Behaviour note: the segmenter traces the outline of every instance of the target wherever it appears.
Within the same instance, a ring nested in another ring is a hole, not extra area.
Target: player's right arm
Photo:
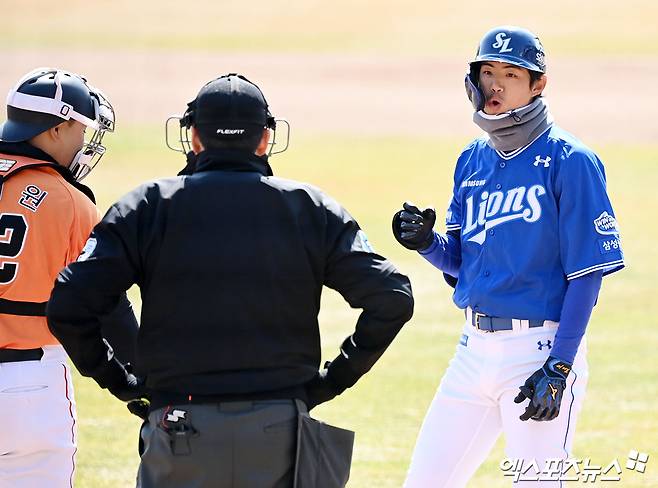
[[[394,214],[392,225],[394,235],[397,241],[408,249],[415,250],[436,268],[453,277],[458,277],[461,261],[461,242],[459,230],[449,231],[445,234],[439,234],[432,229],[435,222],[435,212],[433,208],[420,209],[409,202],[404,202],[403,209]]]
[[[415,250],[436,268],[442,271],[447,282],[454,288],[461,264],[461,202],[459,197],[464,161],[468,160],[475,145],[475,141],[465,149],[458,159],[453,177],[453,192],[446,215],[446,234],[441,234],[433,230],[436,218],[434,208],[427,208],[421,209],[415,205],[408,202],[403,203],[403,208],[394,214],[392,224],[392,229],[394,236],[399,243],[408,249]]]
[[[415,250],[436,268],[453,278],[458,276],[461,263],[461,239],[459,227],[454,227],[445,234],[436,233],[433,229],[436,217],[434,208],[421,209],[406,201],[401,209],[393,215],[392,228],[394,236],[399,243],[408,249]],[[451,229],[449,223],[447,228]]]

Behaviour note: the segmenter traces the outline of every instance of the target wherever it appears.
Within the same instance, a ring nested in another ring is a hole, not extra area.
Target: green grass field
[[[117,54],[138,52],[178,54],[194,52],[264,54],[271,57],[281,53],[329,53],[351,55],[435,56],[440,59],[470,59],[482,33],[496,24],[517,23],[538,31],[553,57],[581,61],[584,70],[590,58],[611,59],[607,73],[622,81],[604,102],[624,110],[624,94],[653,88],[637,80],[638,72],[620,73],[619,61],[638,58],[653,66],[658,56],[657,6],[653,1],[629,0],[622,5],[614,0],[555,1],[545,4],[503,0],[494,4],[480,0],[463,3],[423,0],[403,5],[398,1],[297,0],[252,4],[205,0],[183,4],[169,0],[90,2],[71,0],[64,5],[38,0],[4,0],[0,62],[8,70],[28,71],[33,65],[22,66],[22,55],[46,64],[79,51],[82,60],[101,64],[105,58],[117,63]],[[421,421],[459,338],[462,317],[439,273],[416,254],[400,248],[390,233],[390,217],[405,199],[437,207],[440,216],[448,200],[455,158],[469,137],[447,140],[438,135],[430,137],[392,136],[393,130],[377,137],[346,133],[320,134],[294,124],[290,150],[271,160],[276,175],[313,182],[339,200],[359,221],[376,250],[389,258],[412,279],[416,301],[415,315],[370,374],[330,404],[316,408],[313,415],[357,432],[350,488],[391,488],[401,486]],[[645,474],[624,471],[620,487],[658,487],[658,370],[655,357],[658,344],[658,319],[655,311],[657,264],[654,255],[658,234],[655,218],[658,213],[658,139],[641,144],[616,145],[603,141],[592,145],[606,164],[609,189],[621,227],[628,268],[606,279],[588,330],[590,374],[589,389],[575,439],[575,456],[604,466],[617,457],[623,466],[631,448],[651,454]],[[121,404],[91,381],[75,375],[79,423],[78,488],[121,488],[133,486],[138,463],[137,446],[138,421]],[[150,120],[144,125],[128,125],[120,120],[118,133],[107,138],[109,153],[87,181],[96,192],[102,212],[120,196],[147,179],[175,174],[183,163],[182,156],[165,149],[161,120]],[[321,319],[324,359],[333,358],[342,339],[351,332],[358,314],[329,289],[324,295]],[[469,486],[479,488],[510,486],[497,467],[504,454],[502,438]],[[121,87],[126,73],[135,73],[140,67],[116,65],[111,79],[92,82]],[[135,86],[140,96],[149,97],[149,86]],[[133,289],[130,296],[139,310],[139,294]],[[655,113],[658,108],[647,102],[646,113]]]
[[[411,277],[416,297],[416,314],[371,373],[336,400],[315,410],[316,416],[358,432],[350,488],[400,487],[424,413],[452,354],[459,334],[461,316],[439,274],[418,256],[399,247],[389,232],[389,217],[407,197],[442,209],[449,194],[453,160],[464,140],[450,141],[406,138],[365,140],[355,137],[339,136],[294,140],[290,151],[272,159],[275,174],[306,180],[319,185],[342,202],[361,223],[374,247],[392,260]],[[650,258],[657,229],[648,220],[658,209],[658,198],[651,187],[658,177],[658,147],[597,147],[607,167],[609,188],[622,229],[628,268],[606,279],[589,330],[590,383],[584,409],[579,421],[575,445],[575,456],[606,465],[616,457],[623,464],[630,449],[656,454],[657,425],[654,416],[658,385],[654,351],[658,340],[657,320],[651,316],[658,265]],[[119,402],[87,380],[76,379],[80,423],[79,486],[102,487],[131,486],[137,469],[136,440],[138,425]],[[113,145],[112,152],[88,180],[98,191],[101,208],[105,208],[119,195],[145,179],[175,173],[183,159],[163,147],[160,128],[127,128]],[[321,319],[325,360],[335,356],[339,343],[352,329],[357,314],[330,290],[324,295]],[[479,487],[508,486],[497,467],[503,453],[501,440],[470,486]],[[622,486],[657,486],[658,477],[652,464],[644,475],[625,471]],[[425,148],[435,146],[430,155]]]

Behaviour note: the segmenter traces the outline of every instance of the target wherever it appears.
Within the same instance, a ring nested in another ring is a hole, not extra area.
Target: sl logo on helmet
[[[511,38],[506,36],[506,32],[501,32],[495,35],[496,42],[492,44],[492,48],[499,49],[499,53],[513,52],[514,49],[508,48]]]

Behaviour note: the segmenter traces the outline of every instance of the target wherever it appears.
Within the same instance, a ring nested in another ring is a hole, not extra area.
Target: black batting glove
[[[572,368],[571,364],[550,356],[542,367],[531,375],[520,388],[520,392],[513,401],[518,404],[527,399],[531,400],[525,411],[519,418],[523,421],[531,419],[537,421],[549,421],[555,419],[559,414],[561,401],[566,385],[566,379]]]
[[[392,225],[393,234],[398,242],[406,248],[411,250],[422,251],[430,247],[434,239],[433,227],[436,220],[436,214],[434,208],[426,208],[422,210],[410,202],[405,202],[402,209],[394,214]]]

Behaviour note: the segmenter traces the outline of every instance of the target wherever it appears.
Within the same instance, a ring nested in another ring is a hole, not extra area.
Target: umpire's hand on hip
[[[526,398],[530,400],[525,411],[519,418],[523,421],[530,419],[537,421],[549,421],[555,419],[559,414],[563,392],[566,387],[566,379],[571,370],[572,365],[553,357],[549,356],[544,365],[527,379],[514,400],[515,403],[522,403]]]
[[[327,374],[327,368],[324,368],[317,373],[317,375],[304,385],[307,397],[307,407],[309,411],[318,405],[333,399],[338,395],[337,387]]]
[[[92,375],[96,381],[101,387],[109,390],[112,395],[121,400],[126,402],[131,400],[148,396],[148,390],[145,384],[144,378],[138,377],[132,373],[132,366],[128,363],[124,365],[114,357],[111,348],[108,353],[108,359],[99,365]]]
[[[123,401],[127,401],[147,397],[148,391],[145,385],[144,379],[136,376],[131,373],[127,372],[124,379],[125,380],[108,387],[108,389],[114,396]]]
[[[420,209],[410,202],[403,203],[403,209],[396,212],[393,217],[392,224],[393,233],[397,241],[406,248],[411,250],[422,251],[428,248],[432,243],[434,239],[433,227],[436,220],[436,214],[433,208]]]

